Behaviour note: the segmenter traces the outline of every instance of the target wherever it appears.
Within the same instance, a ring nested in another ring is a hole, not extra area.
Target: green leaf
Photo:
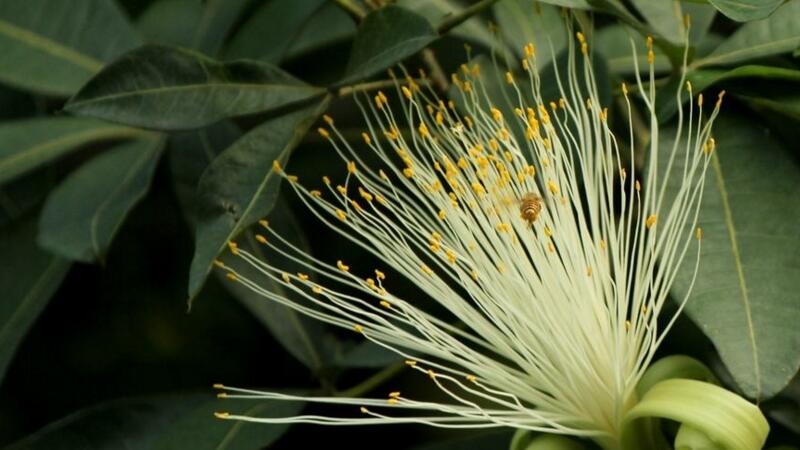
[[[293,40],[298,36],[302,28],[321,7],[326,0],[274,0],[265,3],[250,16],[231,40],[225,55],[230,59],[245,58],[251,58],[276,64],[280,63]],[[266,41],[270,45],[263,45]]]
[[[17,347],[34,321],[44,309],[51,296],[55,293],[70,268],[69,262],[45,252],[37,247],[35,241],[36,226],[33,218],[5,226],[0,231],[0,254],[10,264],[0,271],[0,288],[3,293],[3,300],[0,304],[0,380],[3,378]]]
[[[655,33],[667,41],[674,44],[682,45],[685,40],[685,28],[683,22],[683,15],[680,2],[677,0],[631,0],[631,2],[642,15]]]
[[[780,113],[796,120],[800,120],[800,95],[797,84],[778,83],[773,86],[767,86],[760,88],[741,88],[731,94],[736,98],[744,101],[752,108],[758,111],[768,109]]]
[[[389,5],[371,13],[363,20],[358,29],[351,53],[345,77],[337,84],[341,85],[364,79],[390,67],[421,50],[438,37],[437,33],[425,18],[401,7]]]
[[[800,367],[800,355],[797,350],[800,339],[800,311],[795,303],[800,289],[800,240],[796,225],[800,220],[800,167],[790,153],[779,144],[769,132],[744,117],[721,116],[715,126],[717,145],[707,174],[699,225],[704,229],[699,272],[685,311],[712,341],[742,392],[750,398],[765,399],[772,397],[788,383]],[[672,292],[678,300],[685,297],[691,281],[694,258],[687,258],[674,283]]]
[[[494,5],[493,9],[501,33],[519,57],[524,57],[524,46],[532,42],[536,49],[537,66],[541,72],[545,67],[551,64],[554,58],[566,47],[568,38],[564,20],[556,7],[540,4],[531,0],[505,0]]]
[[[207,54],[215,55],[223,43],[225,38],[249,0],[212,0],[201,2],[197,0],[161,0],[151,4],[140,16],[137,23],[137,27],[145,38],[152,43],[165,44],[197,49]]]
[[[263,449],[278,440],[288,429],[288,424],[251,424],[214,418],[213,413],[222,410],[260,417],[283,417],[297,414],[305,404],[300,402],[258,401],[235,399],[218,400],[210,393],[190,393],[118,400],[96,405],[76,412],[47,426],[10,447],[9,450],[93,450],[116,449],[137,450],[251,450]]]
[[[415,12],[424,17],[433,25],[440,23],[445,17],[458,14],[463,11],[463,5],[451,0],[399,0],[396,4],[402,7]],[[451,36],[455,36],[461,39],[480,44],[489,49],[495,49],[500,46],[500,42],[489,29],[486,23],[481,21],[479,17],[472,17],[460,25],[450,30],[447,34]]]
[[[86,144],[102,140],[133,137],[143,135],[143,131],[87,118],[63,117],[48,117],[5,122],[0,124],[0,185],[56,159]]]
[[[766,19],[756,21],[743,25],[709,55],[693,62],[691,67],[696,68],[712,65],[728,65],[744,61],[792,51],[800,46],[800,2],[790,1],[778,9],[773,15]]]
[[[122,12],[112,0],[83,0],[79,2],[72,2],[45,0],[3,0],[0,4],[0,59],[0,80],[9,84],[40,93],[64,96],[70,96],[106,63],[124,52],[139,45],[140,40]]]
[[[763,19],[773,13],[783,2],[783,0],[709,0],[710,3],[726,16],[734,20],[742,22],[754,20]]]
[[[691,82],[693,95],[697,95],[715,84],[725,81],[747,78],[780,80],[800,82],[800,71],[796,70],[770,66],[750,65],[743,65],[730,70],[709,68],[705,69],[689,70],[686,74],[686,81]],[[658,117],[660,122],[667,122],[677,111],[678,103],[674,94],[678,88],[677,84],[678,79],[674,78],[660,89],[659,101],[656,107]],[[682,95],[680,99],[684,102],[689,100],[688,95]]]
[[[176,133],[170,136],[170,150],[168,155],[175,192],[187,221],[193,229],[196,224],[196,217],[198,205],[198,196],[197,187],[202,174],[208,166],[223,150],[231,145],[242,134],[238,127],[229,121],[223,121],[208,127],[183,133]]]
[[[311,125],[327,106],[330,97],[325,97],[321,102],[289,114],[268,120],[250,131],[224,151],[205,171],[198,187],[202,208],[199,212],[195,252],[190,271],[189,296],[194,297],[201,288],[214,260],[230,240],[269,212],[276,201],[280,178],[270,169],[274,160],[285,162],[291,152],[304,136]]]
[[[646,73],[649,69],[647,62],[647,48],[644,40],[639,36],[621,24],[612,24],[595,32],[594,46],[607,62],[608,70],[612,73],[624,76],[634,75],[637,71],[634,62],[634,51],[631,42],[635,46],[639,72]],[[657,74],[671,71],[671,65],[669,60],[658,47],[654,47],[655,56],[654,69]]]
[[[352,38],[356,32],[356,26],[351,17],[336,5],[331,2],[327,2],[310,17],[296,34],[285,54],[284,59],[291,59],[338,43]]]
[[[74,96],[65,107],[70,112],[148,128],[167,130],[198,128],[228,117],[267,111],[321,95],[325,89],[309,86],[273,65],[252,61],[237,61],[222,63],[192,51],[169,47],[149,45],[133,51],[106,67]]]
[[[541,0],[541,3],[545,3],[557,6],[576,9],[583,9],[585,10],[592,9],[591,2],[593,0]]]
[[[70,174],[50,195],[42,211],[39,226],[39,244],[55,253],[74,260],[88,262],[103,260],[112,240],[128,213],[144,196],[148,189],[163,146],[163,140],[155,137],[123,143],[97,156]]]

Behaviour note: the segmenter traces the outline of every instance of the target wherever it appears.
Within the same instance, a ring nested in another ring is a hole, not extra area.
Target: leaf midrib
[[[98,71],[104,66],[102,62],[74,50],[57,42],[25,29],[17,26],[5,20],[0,20],[0,34],[5,34],[13,39],[27,44],[31,47],[39,49],[53,56],[70,62],[75,65],[93,73]]]
[[[199,90],[205,88],[210,89],[214,88],[243,89],[258,91],[291,90],[306,90],[310,93],[321,93],[325,89],[304,85],[272,84],[238,83],[208,83],[196,84],[191,84],[175,86],[164,86],[117,93],[115,94],[104,95],[99,97],[71,102],[67,105],[67,109],[71,109],[77,107],[82,107],[90,104],[130,97],[152,95],[166,93],[173,91]]]
[[[717,187],[720,193],[725,222],[731,244],[731,250],[736,268],[737,276],[746,318],[748,335],[752,348],[753,366],[756,388],[756,398],[760,398],[762,389],[761,384],[758,352],[750,302],[745,276],[737,239],[735,226],[720,162],[717,153],[712,154],[712,165],[717,183]]]
[[[731,56],[752,51],[757,51],[763,48],[767,48],[775,46],[779,46],[786,42],[788,42],[800,39],[800,36],[795,36],[777,40],[755,45],[749,47],[731,51],[717,55],[709,55],[708,57],[697,60],[691,65],[694,69],[713,64],[720,64],[719,60],[722,60],[722,64],[730,63],[736,61],[725,61],[725,59]]]

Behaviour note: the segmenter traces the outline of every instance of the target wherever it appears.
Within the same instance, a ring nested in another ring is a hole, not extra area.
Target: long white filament
[[[629,117],[630,161],[625,165],[622,152],[607,123],[607,111],[600,103],[586,42],[578,32],[579,47],[570,44],[567,73],[557,74],[559,98],[552,102],[542,97],[534,47],[529,45],[522,63],[528,78],[522,83],[507,73],[507,82],[515,95],[512,118],[493,107],[477,64],[452,77],[460,105],[440,100],[434,90],[421,88],[408,75],[396,84],[401,107],[392,110],[384,93],[359,103],[367,124],[361,149],[346,140],[326,116],[330,129],[319,129],[349,167],[347,178],[339,186],[325,177],[325,192],[305,188],[279,166],[275,167],[313,214],[332,229],[374,255],[445,308],[459,323],[454,326],[415,305],[415,300],[395,297],[382,270],[357,275],[343,260],[332,264],[312,257],[269,228],[257,239],[270,250],[306,272],[292,273],[231,244],[232,252],[256,270],[249,277],[218,261],[231,278],[266,298],[330,324],[353,329],[371,341],[405,356],[408,366],[429,376],[451,402],[424,402],[394,393],[387,399],[304,397],[220,386],[226,397],[308,401],[361,406],[361,417],[339,418],[306,415],[263,419],[220,413],[219,417],[257,422],[345,425],[389,423],[416,423],[455,428],[507,427],[616,439],[623,413],[633,400],[635,386],[676,317],[660,330],[657,320],[679,268],[694,239],[705,174],[713,146],[710,127],[719,109],[719,101],[704,124],[702,107],[679,113],[677,137],[671,149],[659,149],[651,55],[648,87],[637,74],[637,89],[648,114],[652,139],[646,151],[645,187],[633,169],[634,137],[627,86],[622,87]],[[533,222],[520,217],[519,199],[530,192],[542,198],[543,210]],[[282,286],[292,299],[261,287],[267,279]],[[399,123],[406,123],[411,132],[402,132]]]

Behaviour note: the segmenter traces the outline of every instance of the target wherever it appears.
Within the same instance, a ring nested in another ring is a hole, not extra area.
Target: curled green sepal
[[[689,428],[679,431],[680,442],[676,442],[676,449],[685,450],[760,450],[764,445],[769,429],[769,425],[758,407],[739,396],[716,385],[701,381],[675,378],[658,382],[647,391],[638,403],[626,415],[623,422],[622,437],[623,448],[627,450],[639,450],[641,446],[638,421],[656,418],[673,420]]]
[[[585,447],[580,443],[572,439],[560,435],[548,434],[541,434],[535,433],[525,430],[517,430],[510,444],[510,450],[585,450]]]

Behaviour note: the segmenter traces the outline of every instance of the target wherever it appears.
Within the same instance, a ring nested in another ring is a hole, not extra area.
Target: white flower
[[[558,99],[542,99],[534,47],[526,46],[522,82],[507,74],[516,109],[510,118],[491,106],[477,66],[467,67],[452,79],[460,91],[462,111],[408,77],[396,85],[401,104],[394,110],[383,92],[360,106],[368,125],[361,144],[347,142],[326,115],[329,128],[320,129],[348,166],[348,175],[340,185],[325,177],[323,192],[306,188],[276,165],[300,199],[327,226],[378,257],[399,278],[390,280],[380,268],[349,267],[346,261],[324,262],[306,254],[269,228],[259,239],[268,249],[305,267],[308,273],[288,273],[230,243],[233,253],[257,269],[260,274],[303,298],[296,302],[262,288],[263,279],[246,277],[220,262],[231,278],[265,297],[325,322],[357,331],[366,339],[405,356],[409,367],[423,374],[449,397],[448,402],[428,401],[397,391],[382,399],[301,397],[220,386],[228,397],[310,401],[358,406],[353,417],[302,416],[264,419],[220,413],[218,417],[256,422],[295,422],[344,425],[359,424],[416,423],[455,428],[510,427],[590,437],[611,446],[618,440],[623,414],[636,402],[635,387],[675,317],[662,329],[657,322],[679,266],[691,249],[698,259],[700,231],[696,225],[705,172],[713,146],[711,127],[719,102],[705,121],[701,97],[678,115],[678,135],[672,148],[659,149],[651,48],[649,85],[637,77],[637,95],[648,113],[651,140],[647,145],[645,174],[635,173],[634,150],[622,149],[607,123],[607,110],[600,103],[591,64],[575,64],[578,59],[590,60],[584,36],[578,32],[578,50],[571,44],[569,71],[560,75]],[[449,312],[447,319],[419,308],[419,299],[394,296],[392,286],[411,282]],[[631,119],[622,140],[635,149]],[[621,85],[630,118],[631,103],[626,85]],[[380,166],[365,164],[366,159],[379,159]]]

